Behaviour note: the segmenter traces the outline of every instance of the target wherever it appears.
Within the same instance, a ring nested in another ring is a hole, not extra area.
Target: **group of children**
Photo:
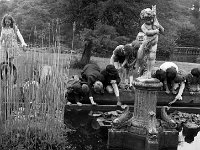
[[[124,45],[120,45],[116,47],[110,59],[110,64],[106,66],[104,70],[100,71],[100,69],[97,65],[93,64],[89,64],[84,67],[80,79],[71,79],[74,81],[74,85],[69,88],[66,93],[66,99],[70,95],[76,95],[74,98],[76,103],[81,106],[81,104],[77,99],[78,95],[84,95],[89,93],[89,98],[91,103],[95,105],[96,103],[94,102],[92,90],[98,93],[103,93],[104,89],[105,90],[110,93],[114,92],[117,99],[117,105],[121,105],[118,86],[121,80],[125,78],[125,83],[132,91],[133,87],[133,82],[134,78],[133,73],[137,67],[139,71],[139,76],[143,75],[146,68],[147,72],[147,77],[150,78],[149,71],[150,73],[155,61],[158,38],[158,34],[164,32],[164,28],[158,23],[156,16],[156,10],[155,5],[152,9],[148,8],[143,10],[140,16],[145,22],[141,28],[142,32],[139,32],[135,40],[131,43]],[[71,102],[67,101],[67,104],[71,105]],[[125,77],[122,76],[125,74]],[[83,94],[76,94],[81,93]],[[84,84],[84,89],[83,87]]]
[[[66,95],[67,105],[71,105],[71,103],[76,103],[80,106],[82,105],[81,101],[85,96],[89,96],[91,104],[96,105],[95,100],[94,102],[93,96],[94,92],[99,94],[103,94],[105,89],[109,93],[114,93],[117,99],[117,105],[120,106],[121,104],[118,86],[121,80],[118,71],[115,66],[110,64],[106,66],[106,68],[102,70],[95,64],[87,64],[82,71],[81,77],[73,76],[71,80],[67,83],[68,87],[66,91]],[[182,95],[185,89],[188,90],[191,95],[196,94],[194,93],[200,92],[200,68],[193,68],[188,74],[184,70],[180,70],[176,64],[172,62],[165,62],[158,67],[154,67],[151,76],[160,80],[163,84],[163,90],[168,94],[172,93],[172,94],[176,95],[174,101],[171,102],[170,105],[178,100],[182,100]],[[69,84],[70,81],[73,84]],[[71,97],[71,100],[68,98]]]
[[[94,102],[92,90],[98,93],[103,93],[104,89],[110,93],[114,92],[117,99],[117,105],[122,105],[119,97],[119,91],[118,86],[120,82],[124,78],[125,78],[125,83],[131,90],[134,89],[133,85],[134,75],[133,77],[134,72],[138,72],[138,76],[142,76],[148,79],[153,77],[159,79],[163,84],[163,89],[169,94],[171,89],[173,94],[176,94],[175,100],[172,103],[178,100],[182,100],[182,94],[184,90],[186,85],[191,94],[200,91],[199,85],[200,83],[200,68],[194,68],[188,74],[183,71],[179,70],[177,65],[172,62],[164,62],[156,71],[154,66],[155,64],[157,47],[158,39],[158,35],[164,33],[164,28],[160,24],[157,19],[156,14],[156,6],[152,6],[152,9],[149,8],[142,10],[140,16],[144,23],[141,27],[141,32],[139,32],[135,40],[131,43],[124,45],[120,45],[116,47],[110,59],[110,64],[106,66],[104,70],[100,71],[100,69],[97,65],[93,64],[89,64],[85,66],[81,74],[81,78],[76,79],[79,81],[78,86],[71,86],[75,89],[65,93],[73,93],[73,91],[80,91],[85,94],[89,93],[89,98],[91,103],[95,105],[96,103]],[[77,99],[76,101],[78,105],[82,105]],[[67,104],[72,104],[68,100]],[[74,92],[75,94],[76,96],[77,92]],[[125,77],[123,77],[124,73]]]
[[[171,62],[163,62],[165,63],[161,64],[159,68],[155,69],[154,73],[152,73],[152,77],[159,79],[163,84],[163,89],[167,94],[172,93],[177,96],[175,98],[172,102],[169,103],[170,105],[178,100],[182,100],[182,95],[184,91],[184,89],[187,89],[191,95],[195,94],[196,92],[200,92],[200,68],[194,68],[188,73],[183,70],[179,69],[177,65],[175,63]]]
[[[121,101],[120,101],[118,85],[121,81],[117,69],[113,66],[115,65],[107,65],[105,69],[101,70],[99,66],[95,64],[87,64],[83,69],[81,73],[81,77],[76,76],[76,75],[71,78],[66,84],[66,94],[65,96],[67,100],[67,105],[70,105],[72,101],[76,103],[80,106],[83,104],[79,101],[81,100],[86,96],[88,96],[90,101],[92,105],[96,105],[96,101],[95,103],[93,96],[94,92],[99,94],[103,94],[105,89],[108,93],[114,93],[116,97],[117,101],[117,105],[121,106]],[[71,101],[69,101],[69,98],[71,98]]]

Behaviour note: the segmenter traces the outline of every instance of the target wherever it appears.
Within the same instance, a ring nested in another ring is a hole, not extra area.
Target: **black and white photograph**
[[[0,150],[199,150],[200,144],[200,0],[0,0],[0,114]]]

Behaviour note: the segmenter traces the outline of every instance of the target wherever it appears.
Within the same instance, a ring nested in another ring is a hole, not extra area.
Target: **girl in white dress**
[[[17,42],[17,37],[18,37],[21,43],[22,47],[23,47],[27,46],[20,32],[15,23],[15,21],[11,15],[6,14],[3,18],[2,21],[2,27],[0,39],[0,69],[1,73],[3,72],[2,67],[4,65],[8,66],[5,68],[8,68],[13,65],[16,68],[15,65],[13,63],[13,59],[21,54],[21,52]],[[13,70],[11,69],[10,73],[11,83],[16,84],[17,76],[17,69]]]
[[[21,43],[22,47],[27,46],[27,45],[24,40],[20,32],[15,23],[15,21],[11,15],[6,14],[3,18],[2,21],[2,27],[0,39],[0,47],[1,45],[0,52],[0,62],[2,62],[7,61],[5,62],[11,61],[17,56],[19,56],[21,52],[20,51],[17,41],[17,37],[18,37]]]

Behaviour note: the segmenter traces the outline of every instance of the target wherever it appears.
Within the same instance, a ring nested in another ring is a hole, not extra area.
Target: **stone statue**
[[[144,41],[140,47],[138,51],[137,62],[137,67],[142,68],[143,68],[144,62],[145,57],[146,59],[146,67],[147,71],[142,75],[143,78],[147,78],[147,79],[151,78],[151,72],[153,68],[155,63],[157,47],[158,39],[158,35],[159,33],[163,34],[164,33],[164,29],[159,23],[156,16],[156,6],[152,6],[152,9],[148,8],[142,10],[140,16],[143,21],[144,19],[144,23],[141,27],[142,33],[143,31],[145,35],[145,39]]]

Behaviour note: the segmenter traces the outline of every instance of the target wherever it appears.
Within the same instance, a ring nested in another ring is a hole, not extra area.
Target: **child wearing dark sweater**
[[[120,100],[119,93],[118,84],[120,83],[120,79],[119,74],[117,70],[114,65],[108,65],[107,64],[106,69],[102,70],[101,73],[103,75],[104,79],[103,84],[106,89],[108,93],[112,93],[114,92],[117,99],[117,105],[120,106],[121,106],[121,102]]]
[[[102,74],[100,73],[100,69],[98,65],[94,64],[87,64],[83,69],[81,73],[82,81],[87,83],[87,84],[89,88],[89,98],[92,105],[96,105],[95,101],[94,103],[93,95],[93,91],[100,94],[101,93],[103,93],[103,86],[102,82],[104,82],[104,78]]]

